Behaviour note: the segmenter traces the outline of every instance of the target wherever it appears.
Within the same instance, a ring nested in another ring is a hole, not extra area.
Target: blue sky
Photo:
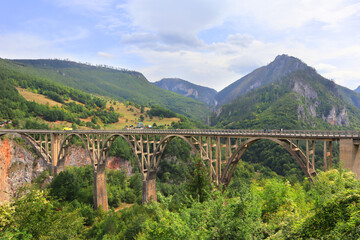
[[[0,58],[18,59],[59,58],[95,64],[104,64],[142,72],[149,81],[156,81],[166,77],[178,77],[197,84],[220,90],[258,67],[268,64],[279,54],[287,54],[298,58],[316,69],[319,73],[341,85],[353,89],[360,85],[360,2],[356,0],[271,0],[183,0],[179,1],[169,0],[40,0],[33,1],[23,0],[0,0]]]

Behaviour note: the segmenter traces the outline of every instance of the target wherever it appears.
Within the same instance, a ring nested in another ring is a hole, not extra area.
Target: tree
[[[199,156],[195,156],[193,159],[193,163],[194,165],[192,170],[190,170],[190,175],[188,179],[186,188],[188,192],[188,193],[193,199],[197,199],[201,203],[208,199],[210,192],[212,189],[211,178],[209,172],[206,167],[206,166],[203,161]]]
[[[145,121],[144,120],[144,116],[142,115],[140,115],[139,120],[141,122]]]
[[[13,200],[13,203],[8,207],[0,206],[0,231],[1,229],[0,239],[78,239],[81,233],[84,229],[84,219],[79,214],[78,210],[70,211],[66,207],[61,209],[60,207],[55,205],[54,202],[49,199],[47,192],[35,189],[26,189],[22,192],[19,192],[19,196]],[[5,215],[7,221],[1,221]]]

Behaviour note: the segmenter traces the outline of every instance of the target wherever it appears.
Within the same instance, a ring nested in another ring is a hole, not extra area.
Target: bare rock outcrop
[[[40,157],[35,154],[28,145],[21,144],[6,137],[0,140],[0,202],[8,201],[15,195],[18,188],[26,184],[30,183],[44,171],[48,169],[47,163]],[[90,165],[91,161],[89,155],[86,150],[79,146],[72,146],[69,147],[65,162],[65,166],[81,166]],[[107,164],[108,169],[113,169],[124,170],[128,176],[132,174],[133,169],[129,161],[116,157],[109,157]]]

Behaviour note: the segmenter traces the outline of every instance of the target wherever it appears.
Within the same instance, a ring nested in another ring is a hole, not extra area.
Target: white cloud
[[[97,56],[104,58],[113,59],[111,58],[116,58],[116,55],[115,55],[108,53],[100,51],[97,53]]]
[[[326,77],[335,79],[337,83],[354,88],[359,85],[360,75],[360,48],[359,41],[360,3],[356,0],[300,0],[296,1],[282,0],[267,1],[263,0],[184,0],[178,1],[156,0],[45,0],[54,4],[61,11],[76,12],[76,24],[64,24],[58,19],[41,19],[37,16],[32,16],[32,20],[27,20],[24,29],[5,32],[0,37],[0,57],[23,58],[49,58],[54,57],[80,59],[86,62],[88,57],[100,64],[104,61],[108,65],[115,65],[132,69],[136,67],[153,81],[166,77],[180,77],[198,84],[214,87],[219,90],[257,67],[266,65],[278,55],[284,53],[299,58],[309,65],[314,67]],[[65,53],[69,46],[74,52],[74,58]],[[94,46],[103,46],[99,52],[94,51]],[[74,46],[81,46],[81,51]]]
[[[18,58],[27,58],[31,59],[40,58],[67,58],[72,57],[68,54],[65,54],[62,50],[56,47],[52,42],[31,34],[17,33],[12,33],[8,34],[0,35],[0,46],[7,46],[0,48],[0,56],[4,58],[9,58],[13,59]],[[49,57],[49,52],[51,54]]]
[[[311,21],[317,21],[322,23],[326,26],[338,26],[341,22],[358,13],[360,9],[360,5],[357,1],[339,0],[334,0],[330,1],[326,0],[319,0],[315,1],[311,0],[302,0],[296,1],[280,0],[268,1],[258,0],[246,1],[230,0],[229,2],[232,6],[229,10],[231,15],[236,16],[247,17],[247,18],[274,29],[282,30],[292,28],[298,28]]]
[[[236,33],[238,34],[230,34],[227,39],[227,42],[231,44],[236,45],[243,47],[247,47],[253,42],[254,38],[251,36],[247,34],[243,35],[243,34]]]
[[[163,32],[170,32],[194,34],[203,29],[222,23],[222,15],[225,9],[226,5],[216,0],[187,0],[179,1],[157,0],[148,1],[146,0],[132,0],[127,3],[126,8],[132,18],[134,25],[138,26],[141,29],[147,29],[162,33]]]
[[[73,8],[82,9],[88,10],[96,12],[102,12],[109,9],[113,4],[115,0],[49,0],[60,6],[65,7]]]

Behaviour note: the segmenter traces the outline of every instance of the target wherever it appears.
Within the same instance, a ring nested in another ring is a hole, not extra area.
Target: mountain
[[[357,89],[353,90],[360,93],[360,84]]]
[[[285,55],[280,55],[275,58],[275,60],[266,66],[261,67],[257,69],[238,80],[228,86],[222,90],[217,94],[216,99],[219,105],[222,105],[227,103],[239,96],[245,94],[250,91],[273,82],[295,71],[304,69],[308,67],[305,63],[296,58]]]
[[[210,112],[209,108],[204,104],[198,101],[164,90],[153,85],[139,72],[120,69],[114,69],[107,66],[96,66],[69,61],[59,60],[6,60],[0,59],[0,66],[7,69],[38,77],[54,82],[58,83],[89,93],[114,98],[118,100],[123,100],[130,101],[142,105],[159,105],[167,108],[173,111],[198,120],[204,120]]]
[[[217,93],[217,91],[213,89],[206,87],[200,86],[178,78],[165,78],[161,80],[153,83],[156,86],[166,90],[171,91],[184,96],[193,98],[194,99],[202,102],[210,106],[216,106],[217,104],[215,97]]]
[[[128,125],[132,125],[136,126],[138,122],[142,122],[147,125],[156,125],[161,128],[167,126],[171,123],[172,126],[192,128],[193,122],[184,117],[158,105],[154,105],[150,108],[129,102],[120,102],[106,97],[96,96],[56,83],[34,76],[4,68],[0,64],[0,127],[10,128],[15,127],[19,128],[35,129],[39,128],[44,129],[62,129],[66,128],[81,129],[121,129]]]
[[[231,102],[220,107],[212,118],[212,124],[219,128],[223,127],[230,128],[250,128],[259,129],[266,128],[277,129],[281,128],[290,129],[359,129],[360,123],[360,109],[354,105],[360,103],[360,95],[346,88],[338,86],[334,82],[324,78],[320,75],[312,68],[305,65],[294,58],[289,58],[292,64],[288,65],[292,70],[296,61],[299,69],[295,71],[287,70],[283,68],[284,64],[278,65],[282,71],[277,71],[273,64],[276,60],[272,63],[264,68],[260,68],[261,72],[272,68],[274,73],[278,76],[280,72],[285,76],[279,78],[271,83],[239,96]],[[269,79],[275,79],[275,77],[268,75]],[[284,60],[284,55],[279,57]],[[348,99],[344,99],[346,95]],[[351,104],[349,99],[353,101]]]

